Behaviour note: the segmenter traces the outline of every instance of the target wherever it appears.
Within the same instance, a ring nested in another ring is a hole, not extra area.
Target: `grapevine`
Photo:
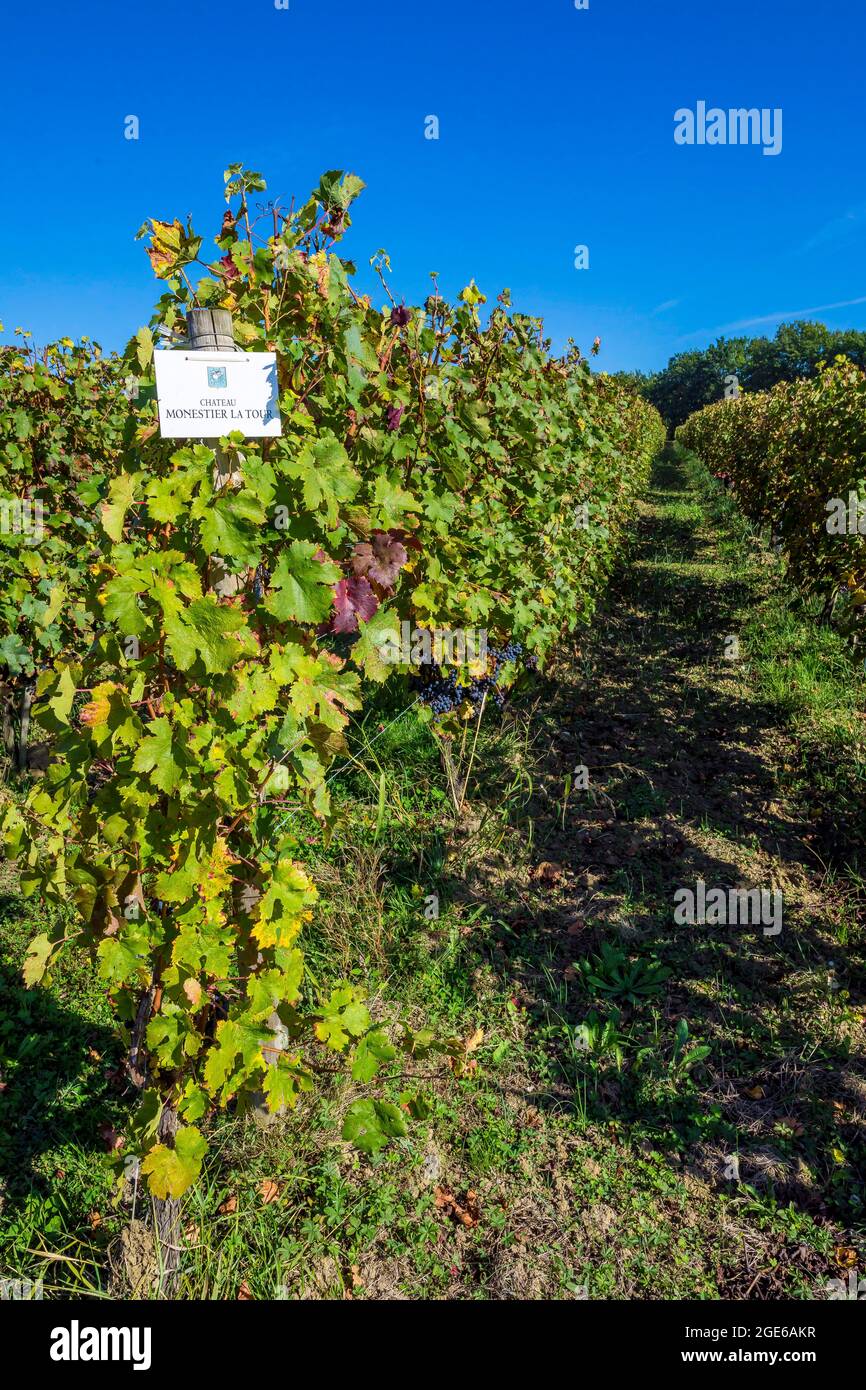
[[[486,671],[422,670],[419,687],[432,712],[501,705],[518,666],[536,667],[562,635],[589,618],[664,429],[654,409],[591,370],[575,347],[556,360],[539,321],[513,311],[505,290],[482,323],[483,294],[471,281],[453,306],[436,291],[421,308],[397,303],[383,277],[384,307],[352,289],[353,267],[336,253],[364,183],[354,175],[331,170],[306,202],[255,220],[250,202],[266,185],[260,174],[235,165],[226,171],[226,207],[210,253],[189,221],[150,219],[140,231],[162,292],[154,315],[94,390],[115,408],[117,423],[101,449],[87,437],[58,486],[76,499],[74,537],[80,562],[70,582],[64,549],[49,550],[42,565],[17,567],[15,603],[3,609],[0,653],[7,666],[31,639],[22,614],[76,614],[76,622],[36,622],[52,636],[34,666],[34,716],[51,751],[44,777],[2,814],[6,853],[18,862],[22,891],[77,908],[77,927],[59,926],[32,941],[25,971],[29,984],[44,981],[72,945],[88,947],[115,1008],[130,1080],[141,1096],[122,1152],[138,1158],[155,1198],[176,1198],[197,1179],[206,1152],[208,1120],[220,1109],[264,1102],[273,1113],[294,1107],[315,1085],[323,1054],[342,1053],[361,1095],[344,1113],[343,1137],[370,1153],[401,1134],[418,1106],[410,1095],[401,1109],[382,1097],[377,1078],[406,1056],[446,1055],[458,1070],[466,1056],[463,1042],[373,1017],[357,982],[320,988],[305,968],[302,936],[319,898],[296,818],[275,816],[275,805],[301,805],[325,831],[334,823],[328,777],[371,690],[413,673],[386,658],[389,635],[410,627],[483,628],[491,640]],[[182,339],[191,307],[229,309],[240,348],[277,353],[283,435],[249,442],[240,435],[179,448],[158,436],[153,357]],[[40,454],[24,447],[4,484],[21,488],[39,479]],[[64,373],[55,362],[46,386],[71,413]],[[117,384],[131,375],[136,389],[125,397]]]

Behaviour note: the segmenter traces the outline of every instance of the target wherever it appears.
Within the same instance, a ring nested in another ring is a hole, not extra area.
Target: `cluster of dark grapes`
[[[497,671],[504,665],[510,662],[517,662],[523,653],[523,646],[518,643],[510,642],[500,651],[494,648],[488,648],[490,655],[494,657],[495,667]]]
[[[419,691],[421,700],[430,707],[435,715],[443,716],[460,703],[462,697],[458,690],[456,674],[445,675],[437,665],[422,666],[419,676],[412,677],[412,688]]]
[[[465,697],[473,706],[480,707],[485,697],[499,708],[503,706],[506,694],[498,687],[495,675],[482,677],[474,680],[461,688]]]
[[[412,679],[412,688],[419,692],[423,703],[429,706],[435,716],[442,717],[466,700],[475,708],[480,708],[485,699],[500,709],[504,706],[506,692],[499,686],[499,676],[505,666],[522,664],[528,669],[537,670],[537,659],[532,655],[523,656],[524,650],[520,643],[510,642],[501,649],[488,647],[488,674],[466,681],[460,681],[456,670],[444,670],[435,664],[422,666],[419,674]]]

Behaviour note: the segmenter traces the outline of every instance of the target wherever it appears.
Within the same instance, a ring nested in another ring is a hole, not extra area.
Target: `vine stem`
[[[476,727],[474,740],[466,775],[461,790],[461,798],[458,812],[462,812],[463,807],[465,800],[465,794],[474,759],[479,734],[487,697],[487,691],[485,691],[479,713]]]

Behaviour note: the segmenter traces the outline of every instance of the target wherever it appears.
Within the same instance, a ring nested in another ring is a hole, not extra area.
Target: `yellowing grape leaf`
[[[301,866],[289,859],[280,859],[274,867],[270,881],[258,904],[258,919],[251,931],[260,946],[289,946],[301,927],[308,908],[317,898],[317,890]]]
[[[160,1143],[151,1149],[142,1162],[141,1171],[147,1175],[149,1188],[152,1194],[161,1199],[180,1197],[196,1180],[200,1174],[202,1160],[207,1148],[206,1141],[194,1125],[177,1131],[174,1149]]]
[[[41,981],[47,969],[51,957],[56,949],[56,943],[51,942],[47,934],[39,934],[30,942],[22,971],[25,984],[30,987]]]

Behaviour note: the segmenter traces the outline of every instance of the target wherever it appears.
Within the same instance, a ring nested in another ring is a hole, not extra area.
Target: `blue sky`
[[[571,335],[585,348],[601,336],[600,368],[658,368],[676,351],[704,345],[720,332],[773,333],[778,322],[807,312],[834,327],[866,327],[864,0],[592,0],[580,11],[568,0],[290,0],[286,11],[265,0],[175,0],[165,5],[45,1],[10,7],[4,17],[0,157],[8,213],[0,226],[0,321],[31,328],[39,341],[88,333],[107,348],[121,347],[151,312],[158,290],[135,232],[145,218],[192,215],[196,229],[211,238],[222,219],[224,166],[238,160],[265,173],[271,195],[306,194],[326,168],[352,169],[367,181],[344,249],[358,261],[362,288],[372,287],[366,261],[381,245],[392,255],[392,286],[411,303],[426,295],[433,269],[451,296],[473,277],[492,299],[507,284],[519,308],[542,315],[558,347]],[[773,158],[756,146],[676,145],[674,113],[701,100],[711,107],[782,108],[783,150]],[[138,141],[124,139],[124,118],[133,113],[141,121]],[[440,140],[424,139],[424,118],[439,116]],[[574,247],[588,245],[590,269],[574,269]]]

